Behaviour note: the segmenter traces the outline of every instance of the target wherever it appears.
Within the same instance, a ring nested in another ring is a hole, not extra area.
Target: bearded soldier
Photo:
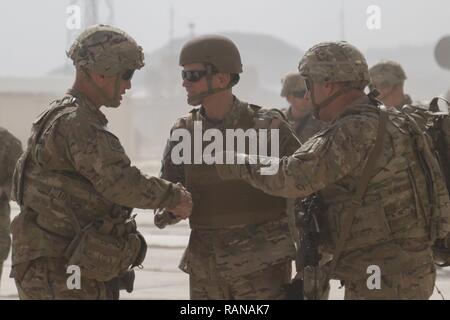
[[[435,271],[431,246],[438,239],[444,239],[450,230],[449,199],[438,163],[417,124],[406,120],[402,113],[386,111],[378,105],[372,94],[366,95],[363,90],[369,81],[368,67],[365,58],[358,49],[346,42],[324,42],[316,45],[309,49],[300,61],[299,70],[305,81],[316,117],[331,124],[328,128],[309,140],[291,156],[273,160],[279,163],[278,173],[271,175],[260,175],[261,165],[251,164],[249,155],[239,155],[247,164],[215,166],[223,180],[240,178],[271,195],[289,197],[304,197],[314,194],[319,204],[311,207],[320,208],[315,212],[320,232],[320,247],[332,255],[332,259],[326,266],[328,276],[345,282],[345,299],[428,299],[433,291],[435,280]],[[321,291],[326,284],[319,284],[313,289]]]
[[[145,66],[142,48],[128,35],[120,29],[105,25],[97,25],[88,28],[77,38],[68,53],[76,68],[76,77],[73,87],[60,99],[54,102],[34,122],[27,149],[18,162],[14,175],[13,196],[21,206],[21,212],[14,220],[11,227],[13,236],[12,255],[12,273],[21,299],[115,299],[119,297],[119,288],[124,287],[130,292],[134,277],[130,269],[142,263],[146,252],[146,242],[137,230],[131,211],[134,207],[147,209],[166,208],[181,218],[189,216],[191,208],[191,197],[182,187],[155,177],[147,177],[131,164],[118,138],[107,129],[107,120],[99,107],[119,107],[124,92],[131,88],[131,79],[134,71]],[[71,270],[79,270],[80,284],[74,288],[68,280]]]
[[[213,165],[204,162],[197,164],[188,163],[178,164],[173,160],[173,151],[177,142],[169,141],[163,158],[162,177],[173,182],[181,182],[192,193],[194,205],[192,215],[189,220],[191,231],[189,242],[180,266],[190,276],[190,299],[281,299],[285,297],[283,286],[289,283],[291,278],[291,262],[295,254],[294,245],[289,230],[286,213],[286,199],[268,195],[240,181],[220,181]],[[209,129],[226,136],[225,132],[231,129],[254,129],[279,130],[279,151],[282,156],[289,155],[297,149],[300,144],[279,110],[268,110],[239,100],[232,92],[232,87],[239,82],[242,66],[240,54],[235,44],[228,38],[217,35],[207,35],[190,40],[182,47],[179,62],[183,68],[182,72],[183,84],[187,92],[188,104],[201,107],[192,109],[188,115],[177,120],[171,132],[172,136],[187,129],[194,136],[194,127],[201,125],[203,132]],[[165,214],[155,216],[155,223],[161,227],[165,225],[164,220]]]

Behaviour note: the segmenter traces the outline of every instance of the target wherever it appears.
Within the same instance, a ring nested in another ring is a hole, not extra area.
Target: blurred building
[[[34,120],[48,105],[52,101],[61,97],[67,89],[71,86],[73,79],[71,76],[50,76],[39,78],[0,78],[0,126],[6,128],[21,140],[24,147],[30,134],[31,127]],[[118,136],[131,159],[139,159],[136,135],[138,135],[133,122],[135,109],[132,98],[124,96],[124,101],[121,107],[116,109],[106,108],[101,109],[105,114],[109,121],[109,129]]]

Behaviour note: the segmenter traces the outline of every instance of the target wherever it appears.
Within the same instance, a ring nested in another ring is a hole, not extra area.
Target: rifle
[[[320,258],[321,258],[319,251],[319,239],[320,231],[317,219],[317,214],[323,209],[323,205],[318,194],[314,194],[297,203],[296,209],[298,220],[297,218],[297,223],[301,236],[299,251],[300,261],[303,277],[303,296],[304,300],[319,300],[323,292],[322,276],[319,267]]]
[[[314,194],[304,199],[296,199],[294,203],[294,212],[296,229],[299,231],[299,237],[296,243],[297,250],[296,257],[296,261],[297,277],[289,284],[285,286],[286,295],[288,300],[319,300],[325,288],[322,283],[323,278],[319,266],[319,262],[321,257],[319,251],[319,235],[320,231],[316,216],[322,208],[322,203],[318,194]]]

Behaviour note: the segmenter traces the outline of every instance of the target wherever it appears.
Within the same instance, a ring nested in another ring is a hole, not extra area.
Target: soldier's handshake
[[[170,208],[168,211],[172,213],[177,217],[182,219],[186,219],[191,215],[193,206],[192,197],[191,195],[182,184],[178,183],[177,184],[181,189],[181,194],[180,201],[174,208]]]

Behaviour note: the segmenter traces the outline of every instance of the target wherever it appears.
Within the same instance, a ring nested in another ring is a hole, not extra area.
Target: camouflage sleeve
[[[139,169],[131,165],[130,161],[117,137],[107,130],[88,124],[78,124],[77,126],[71,125],[61,130],[69,130],[67,136],[69,148],[69,155],[75,168],[94,185],[97,191],[111,201],[124,206],[148,209],[163,208],[171,208],[177,205],[180,200],[181,193],[179,187],[165,180],[155,177],[148,177],[141,173]]]
[[[287,122],[283,120],[280,126],[280,157],[289,156],[294,154],[294,152],[298,150],[301,146],[301,144],[295,133]]]
[[[160,177],[171,182],[176,183],[180,182],[181,184],[185,185],[184,166],[182,165],[177,165],[172,162],[171,158],[171,154],[173,147],[177,143],[169,140],[167,142],[163,155],[161,168]]]
[[[0,161],[1,165],[0,180],[0,187],[3,191],[4,195],[9,199],[13,175],[16,163],[23,151],[22,146],[20,141],[12,135],[8,133],[4,135],[1,148],[0,146]]]
[[[9,205],[12,181],[15,165],[22,152],[21,142],[12,135],[5,131],[0,138],[0,214],[0,264],[7,259],[10,249],[11,242],[10,231],[10,205]]]
[[[357,175],[362,169],[372,145],[375,143],[378,124],[358,116],[352,116],[342,120],[312,138],[291,156],[279,159],[275,158],[267,158],[265,162],[255,165],[244,164],[240,165],[217,165],[216,168],[220,176],[224,179],[244,179],[253,186],[269,194],[290,198],[304,197],[322,189],[327,186],[336,182],[348,174]],[[271,161],[276,173],[268,174],[263,174],[263,167],[267,167],[267,161]],[[238,155],[246,158],[246,163],[249,163],[249,155]]]
[[[443,159],[447,160],[444,164],[447,172],[450,172],[449,166],[450,156],[450,117],[448,116],[444,116],[441,118],[440,125],[440,131],[441,135],[438,140],[442,140],[441,145],[442,151],[441,151]],[[442,148],[443,145],[444,148]]]
[[[173,147],[175,146],[177,142],[171,141],[169,136],[163,155],[162,160],[162,164],[161,168],[160,177],[173,183],[180,183],[185,185],[184,165],[177,165],[173,163],[171,155]],[[154,221],[155,225],[161,229],[168,225],[176,224],[182,220],[176,217],[175,215],[168,211],[164,211],[162,212],[155,212],[155,216]],[[181,124],[179,119],[169,134],[172,135],[173,130],[180,126]]]
[[[184,117],[177,120],[171,129],[169,138],[167,141],[165,149],[162,158],[162,165],[160,175],[160,177],[171,182],[176,183],[180,183],[185,185],[185,179],[184,164],[174,164],[172,160],[172,149],[180,142],[176,141],[171,141],[172,133],[177,129],[186,129],[186,118]]]
[[[279,156],[282,157],[292,155],[295,151],[301,147],[301,144],[283,112],[277,109],[271,109],[267,110],[265,116],[271,119],[268,125],[270,129],[275,129],[279,130],[279,139],[278,143],[279,147]]]

